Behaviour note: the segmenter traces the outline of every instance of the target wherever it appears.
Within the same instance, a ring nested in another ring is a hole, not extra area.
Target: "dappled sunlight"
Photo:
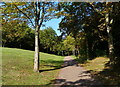
[[[2,74],[3,85],[48,85],[55,84],[60,82],[61,86],[65,87],[65,85],[90,85],[102,84],[116,85],[120,84],[120,51],[120,2],[89,2],[89,0],[85,0],[85,2],[75,2],[71,0],[71,2],[53,2],[44,2],[45,0],[33,2],[17,2],[17,4],[14,0],[10,2],[1,2],[0,6],[3,11],[1,11],[1,18],[2,16],[1,23],[2,29],[0,29],[0,33],[2,34],[1,40],[2,44],[2,70],[3,76]],[[54,81],[55,83],[51,82]]]
[[[72,86],[80,86],[87,85],[85,86],[92,85],[102,85],[102,83],[98,80],[93,77],[90,73],[92,71],[85,70],[84,68],[77,64],[78,63],[69,56],[68,56],[63,60],[68,60],[64,62],[65,66],[65,67],[61,68],[61,70],[57,79],[53,80],[52,79],[50,83],[54,84],[55,87],[66,87],[67,85]],[[66,62],[67,62],[67,66],[66,67]]]
[[[119,72],[117,72],[113,70],[111,70],[111,68],[105,65],[109,62],[109,58],[105,57],[96,57],[95,59],[91,60],[90,60],[86,63],[83,65],[85,69],[90,70],[90,73],[97,79],[101,80],[103,84],[104,83],[106,85],[119,85],[120,81],[119,80],[120,76]]]
[[[106,57],[96,57],[95,59],[87,61],[85,64],[82,65],[84,65],[86,69],[97,71],[103,71],[101,70],[105,69],[105,64],[110,60]]]

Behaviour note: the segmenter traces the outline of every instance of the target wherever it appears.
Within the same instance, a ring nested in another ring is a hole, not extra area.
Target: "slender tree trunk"
[[[5,47],[6,42],[2,42],[1,40],[2,44],[2,47]]]
[[[4,43],[2,41],[2,47],[4,47]]]
[[[75,56],[78,56],[77,49],[76,47],[75,52]]]
[[[87,59],[89,59],[89,55],[88,44],[88,40],[86,36],[86,53]]]
[[[109,20],[109,13],[106,13],[106,25],[108,36],[108,42],[109,54],[110,59],[112,62],[114,55],[113,57],[114,53],[113,49],[114,51],[113,42],[112,29],[109,25],[110,25]]]
[[[80,53],[79,48],[78,50],[78,56]]]
[[[72,53],[75,57],[75,48],[72,52]]]
[[[19,46],[20,46],[21,49],[21,41]]]
[[[39,29],[37,25],[35,32],[35,49],[34,62],[34,70],[35,72],[39,72]]]
[[[62,57],[63,55],[63,50],[62,52]]]

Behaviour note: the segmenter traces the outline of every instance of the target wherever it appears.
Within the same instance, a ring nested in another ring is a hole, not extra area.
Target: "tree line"
[[[120,54],[119,56],[120,48],[120,29],[119,31],[120,25],[119,27],[120,19],[119,15],[120,13],[120,2],[95,2],[91,3],[85,2],[71,2],[67,3],[61,3],[61,7],[64,13],[66,14],[62,20],[59,27],[60,27],[61,32],[65,33],[63,34],[71,35],[75,40],[75,49],[78,53],[78,58],[82,57],[87,60],[88,59],[92,59],[98,56],[103,56],[105,55],[109,57],[110,59],[109,65],[113,68],[120,65]]]
[[[32,29],[25,23],[19,22],[21,21],[14,20],[9,22],[5,22],[4,18],[2,21],[2,45],[3,47],[18,48],[30,50],[33,50],[34,52],[35,38],[34,40],[35,33],[34,29]],[[71,48],[72,45],[69,46],[69,42],[74,44],[73,40],[70,40],[71,38],[69,35],[67,40],[67,37],[66,40],[61,37],[63,36],[58,36],[54,29],[50,27],[46,27],[48,28],[39,31],[39,46],[40,44],[39,48],[41,52],[43,52],[59,55],[68,55],[68,53],[65,53],[73,50]],[[67,49],[71,49],[72,50],[69,50]]]
[[[68,55],[73,54],[77,56],[78,58],[82,58],[86,60],[88,59],[92,59],[98,56],[102,56],[107,55],[110,59],[109,65],[114,68],[115,67],[120,65],[120,53],[119,55],[120,49],[120,24],[119,26],[120,20],[120,2],[57,2],[59,3],[51,2],[20,2],[16,3],[2,3],[3,10],[2,15],[3,39],[2,38],[3,44],[3,46],[14,47],[33,50],[35,49],[35,61],[37,67],[39,64],[37,61],[39,61],[39,50],[45,52],[52,53],[60,55]],[[61,36],[57,36],[56,32],[51,28],[50,27],[46,29],[42,30],[40,30],[40,29],[43,24],[43,22],[46,22],[54,18],[59,18],[62,17],[62,19],[59,25],[59,29],[62,33]],[[35,67],[35,72],[39,69]],[[30,27],[27,26],[30,25]]]

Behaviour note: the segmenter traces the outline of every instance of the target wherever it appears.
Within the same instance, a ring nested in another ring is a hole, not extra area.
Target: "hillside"
[[[50,81],[56,78],[58,74],[59,69],[62,63],[63,63],[63,58],[65,57],[44,53],[40,53],[40,73],[37,73],[33,72],[33,65],[34,55],[34,51],[22,50],[23,49],[9,48],[2,48],[2,71],[3,75],[2,77],[3,85],[45,85],[50,84]]]

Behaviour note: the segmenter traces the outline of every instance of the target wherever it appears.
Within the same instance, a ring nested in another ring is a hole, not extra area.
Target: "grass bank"
[[[23,49],[9,48],[2,48],[2,78],[3,85],[46,85],[50,84],[51,80],[53,80],[57,77],[58,73],[60,67],[63,62],[63,58],[65,57],[53,55],[52,54],[42,53],[41,51],[40,56],[40,71],[42,72],[38,73],[35,73],[33,70],[34,53],[34,51],[22,50]]]
[[[120,85],[120,79],[119,81],[120,77],[120,73],[117,71],[115,71],[111,69],[107,66],[106,67],[107,62],[108,64],[109,58],[103,57],[98,57],[92,60],[90,60],[86,62],[83,64],[82,65],[84,68],[91,72],[91,73],[95,78],[100,80],[104,85]]]

